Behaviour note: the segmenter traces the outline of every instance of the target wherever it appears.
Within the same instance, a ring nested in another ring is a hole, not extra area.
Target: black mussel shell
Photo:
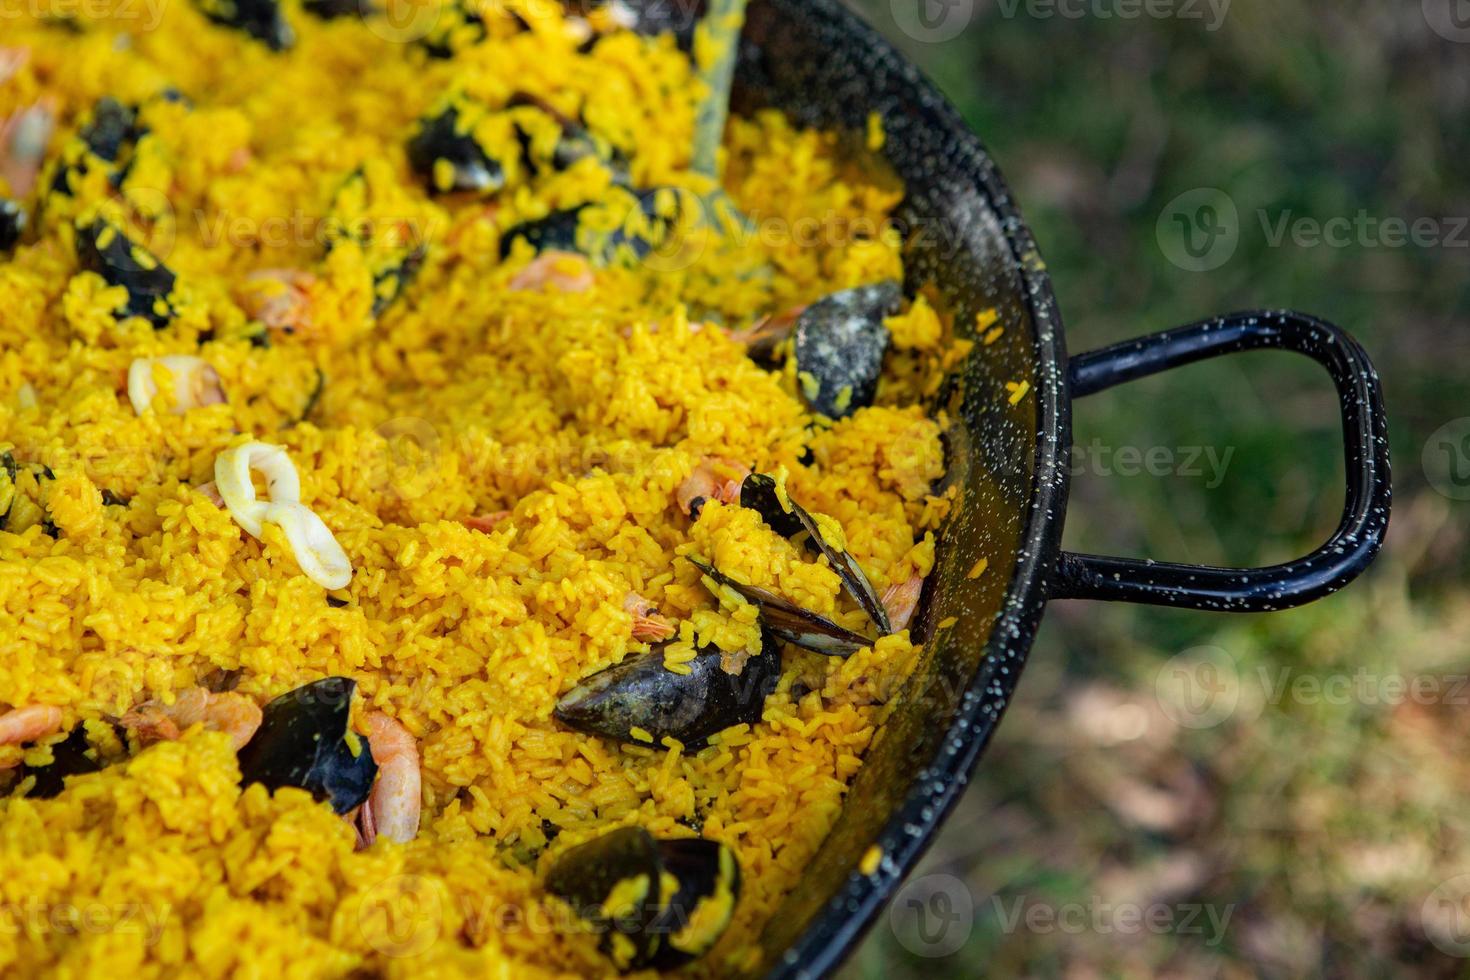
[[[452,58],[460,51],[484,41],[489,35],[483,16],[459,0],[440,7],[435,22],[431,28],[418,42],[430,57],[443,60]]]
[[[234,28],[267,45],[271,50],[282,51],[293,46],[295,39],[294,32],[284,15],[279,0],[196,0],[200,9],[208,19],[223,26]]]
[[[18,491],[14,485],[22,467],[9,451],[0,455],[0,465],[11,485],[11,495],[4,512],[0,514],[0,530],[5,530],[8,526]],[[39,525],[44,533],[54,540],[60,538],[60,530],[43,507],[43,513]],[[54,480],[55,474],[47,464],[25,464],[37,473],[37,479]]]
[[[79,135],[89,150],[103,160],[114,163],[118,161],[125,148],[136,142],[147,131],[139,127],[136,110],[109,96],[103,96],[95,105],[91,120],[80,129]]]
[[[624,259],[642,260],[665,243],[676,217],[660,213],[658,206],[659,189],[629,192],[629,209],[637,208],[648,221],[648,235],[629,234],[624,222],[609,233],[586,228],[583,219],[588,209],[597,206],[591,204],[553,212],[545,217],[507,229],[501,239],[501,258],[507,258],[517,240],[524,240],[537,252],[562,251],[582,254],[598,265],[609,265]]]
[[[559,857],[546,876],[546,889],[572,906],[578,916],[594,924],[599,931],[620,933],[633,941],[635,950],[631,955],[618,955],[616,943],[604,942],[604,946],[624,969],[633,968],[646,960],[656,939],[650,930],[658,911],[662,864],[656,840],[642,828],[629,827],[616,830],[571,849]],[[609,910],[604,905],[620,883],[634,882],[625,907]],[[645,883],[641,888],[637,883],[641,877]],[[623,913],[610,918],[609,912]]]
[[[362,169],[354,170],[343,182],[334,197],[324,228],[327,253],[345,241],[354,241],[366,251],[372,278],[373,295],[372,316],[380,317],[414,279],[422,268],[428,250],[423,243],[397,245],[387,250],[375,247],[373,222],[351,212],[343,203],[351,191],[361,188],[370,200],[374,193]],[[268,332],[250,337],[254,346],[269,346]]]
[[[378,272],[374,278],[374,300],[372,310],[374,317],[381,316],[418,274],[423,265],[426,254],[425,246],[417,246],[409,252],[396,265]]]
[[[693,961],[712,948],[732,919],[740,888],[740,873],[733,851],[718,842],[700,838],[658,841],[658,847],[664,870],[677,878],[678,887],[674,895],[660,909],[652,930],[659,937],[659,944],[647,965],[659,970],[672,970]],[[712,926],[696,934],[685,931],[697,911],[704,902],[720,902],[722,914]]]
[[[728,586],[758,608],[762,624],[779,639],[823,655],[845,657],[871,645],[873,641],[826,618],[802,608],[782,597],[765,589],[741,583],[725,575],[713,566],[694,558],[689,558],[693,564],[717,583]]]
[[[797,513],[798,507],[787,496],[792,509],[787,510],[782,504],[777,493],[777,481],[769,475],[752,473],[741,483],[740,502],[742,507],[755,511],[770,528],[783,537],[790,539],[801,533],[806,528]]]
[[[567,116],[540,97],[526,93],[517,93],[506,104],[506,108],[532,107],[552,118],[561,127],[561,134],[549,162],[552,170],[565,171],[583,159],[591,158],[606,166],[617,183],[626,183],[628,160],[620,150],[591,133],[578,121]],[[539,171],[543,162],[534,158],[524,134],[526,163],[531,169]]]
[[[500,190],[505,184],[505,173],[502,164],[488,155],[470,132],[462,132],[459,109],[452,104],[440,112],[421,120],[418,130],[408,143],[407,150],[410,163],[432,192],[469,191],[488,193]],[[448,187],[440,186],[437,177],[437,164],[441,161],[448,162],[453,178]]]
[[[597,10],[609,7],[620,7],[623,16],[631,20],[630,28],[637,33],[647,36],[673,33],[682,49],[688,51],[692,46],[695,30],[706,13],[709,0],[663,0],[659,2],[639,2],[629,3],[624,0],[562,0],[568,14],[585,17]]]
[[[120,186],[129,167],[132,147],[148,132],[139,120],[137,109],[105,95],[94,106],[90,118],[79,130],[70,151],[63,149],[63,161],[59,164],[51,181],[50,190],[64,196],[72,196],[70,176],[74,171],[85,175],[93,165],[103,169],[113,187]]]
[[[13,508],[16,491],[15,482],[19,473],[19,467],[11,452],[0,453],[0,466],[3,470],[10,484],[10,496],[3,512],[0,512],[0,530],[4,530],[7,526],[10,515]]]
[[[794,354],[802,392],[813,410],[832,419],[843,418],[872,403],[891,336],[882,320],[900,312],[903,291],[897,282],[887,281],[832,294],[807,308],[798,319],[795,331]]]
[[[51,747],[53,761],[43,766],[22,768],[21,777],[35,777],[35,782],[26,795],[31,798],[48,799],[56,797],[63,791],[67,777],[101,771],[104,765],[93,756],[94,751],[86,735],[85,727],[79,724],[65,739]]]
[[[302,7],[306,12],[320,19],[328,20],[352,16],[367,16],[377,12],[377,7],[368,0],[304,0]]]
[[[121,318],[136,316],[149,320],[157,330],[165,327],[174,313],[168,299],[175,286],[176,276],[164,264],[130,239],[116,226],[104,221],[98,221],[77,229],[76,245],[79,263],[83,269],[97,273],[111,286],[123,286],[128,292],[128,301],[114,313]]]
[[[554,709],[554,717],[569,728],[635,745],[649,745],[631,735],[634,727],[647,732],[657,747],[664,737],[672,737],[691,750],[701,747],[710,736],[737,724],[759,722],[765,701],[780,679],[779,648],[767,636],[761,654],[749,659],[738,676],[723,670],[719,650],[702,650],[687,665],[691,673],[679,674],[665,668],[662,648],[628,657],[624,661],[588,677],[563,696]]]
[[[28,222],[27,212],[18,202],[5,198],[0,198],[0,252],[11,252],[19,242]]]
[[[315,383],[301,410],[294,419],[283,424],[281,428],[284,430],[305,423],[319,404],[325,390],[326,380],[325,372],[317,367]]]
[[[578,234],[580,213],[584,209],[580,207],[552,212],[543,218],[517,225],[507,230],[501,240],[501,259],[508,256],[516,239],[525,240],[538,254],[547,251],[579,252]]]
[[[741,505],[760,514],[765,523],[783,537],[792,538],[802,531],[807,532],[806,548],[825,557],[839,576],[845,589],[885,635],[892,632],[890,619],[879,595],[858,563],[852,556],[824,538],[815,521],[808,512],[788,496],[789,511],[783,507],[776,492],[776,480],[766,474],[752,474],[743,481],[741,492]]]
[[[358,739],[358,753],[354,754],[346,736],[355,682],[344,677],[330,677],[302,686],[271,701],[264,707],[261,727],[239,754],[242,784],[261,783],[273,791],[283,787],[306,788],[318,801],[327,800],[337,814],[347,813],[365,801],[378,771],[365,738]]]
[[[622,971],[647,968],[672,969],[696,959],[712,948],[732,917],[741,882],[733,851],[717,842],[702,839],[657,840],[640,827],[621,828],[564,852],[553,865],[545,878],[546,890],[567,902],[577,914],[605,935],[603,947]],[[696,936],[685,931],[701,902],[721,902],[723,915]],[[625,903],[620,917],[609,919],[605,905],[621,884]],[[677,882],[672,895],[662,893],[666,873]],[[612,940],[613,933],[620,934],[624,942]]]

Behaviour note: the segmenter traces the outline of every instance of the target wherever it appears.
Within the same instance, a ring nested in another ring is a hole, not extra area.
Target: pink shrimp
[[[755,356],[770,356],[778,344],[790,336],[799,318],[806,310],[808,306],[803,305],[794,307],[780,313],[765,316],[744,328],[727,331],[728,338],[745,346]]]
[[[445,238],[445,244],[451,247],[458,246],[466,234],[470,233],[476,226],[482,223],[495,224],[501,208],[500,204],[492,202],[471,212],[468,218],[456,222],[450,229]]]
[[[887,612],[893,631],[898,632],[907,628],[911,620],[921,595],[924,578],[915,574],[905,581],[891,585],[885,590],[881,598],[882,604]]]
[[[217,507],[221,509],[225,508],[225,502],[214,481],[210,481],[197,487],[196,491],[205,497]]]
[[[318,282],[317,277],[306,271],[295,269],[265,269],[251,273],[247,278],[247,284],[237,297],[247,314],[260,321],[272,332],[288,334],[309,333],[314,325],[312,317],[313,294]]]
[[[498,511],[461,519],[461,523],[472,530],[488,533],[494,530],[510,516],[511,511]]]
[[[591,268],[585,257],[572,253],[552,250],[543,253],[514,275],[509,283],[510,290],[541,290],[549,287],[561,293],[581,293],[591,289],[596,281]]]
[[[631,591],[625,596],[624,608],[633,618],[631,634],[634,639],[640,642],[656,642],[670,638],[675,634],[676,628],[672,621],[658,613],[657,607],[637,593]]]
[[[383,713],[373,712],[366,717],[369,726],[368,743],[373,758],[379,767],[376,779],[368,797],[358,812],[359,844],[368,847],[379,835],[399,843],[411,842],[418,832],[421,806],[421,774],[417,742],[402,724]]]
[[[12,709],[0,715],[0,746],[12,746],[35,741],[57,733],[61,730],[63,719],[61,708],[45,705],[29,705]],[[9,763],[0,763],[0,768],[9,768],[19,763],[17,761]]]
[[[47,98],[12,114],[0,126],[0,174],[9,186],[11,196],[18,198],[28,197],[33,190],[44,160],[46,148],[55,124],[54,100]]]
[[[201,723],[206,730],[224,732],[230,736],[233,748],[237,751],[250,741],[262,722],[262,708],[246,695],[234,692],[211,692],[201,686],[180,691],[172,704],[166,705],[159,701],[143,702],[124,715],[118,723],[134,731],[145,741],[177,740],[184,730]]]
[[[0,47],[0,84],[6,83],[28,63],[30,54],[30,49],[26,47]]]
[[[240,173],[247,169],[254,160],[253,152],[247,147],[240,147],[233,151],[226,160],[225,169],[227,173],[234,174]]]
[[[738,501],[742,482],[750,472],[749,468],[730,461],[707,456],[696,466],[694,470],[675,490],[676,503],[685,514],[693,516],[697,502],[713,499],[728,505]]]

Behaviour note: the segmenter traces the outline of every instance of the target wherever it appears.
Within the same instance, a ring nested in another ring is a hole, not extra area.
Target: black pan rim
[[[1011,699],[1048,600],[1048,578],[1059,554],[1070,482],[1065,460],[1070,438],[1071,397],[1068,382],[1068,361],[1060,310],[1034,238],[991,155],[936,86],[876,30],[836,0],[807,0],[811,18],[836,28],[914,91],[930,124],[941,127],[958,152],[948,166],[956,174],[971,180],[1001,223],[1034,327],[1032,342],[1037,374],[1031,379],[1038,409],[1032,487],[1018,559],[978,668],[947,727],[931,767],[917,774],[912,789],[874,842],[884,853],[879,868],[872,876],[854,872],[794,944],[783,951],[765,974],[770,980],[827,976],[839,966],[869,929],[888,900],[931,845],[936,832],[956,804]]]

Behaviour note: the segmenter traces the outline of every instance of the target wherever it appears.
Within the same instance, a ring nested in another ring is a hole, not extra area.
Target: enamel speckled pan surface
[[[1035,243],[992,160],[952,108],[914,67],[836,0],[753,0],[743,38],[733,110],[779,107],[800,124],[861,135],[871,112],[881,114],[887,136],[883,152],[908,192],[895,218],[907,234],[905,292],[935,289],[963,335],[980,311],[995,308],[1006,331],[997,343],[979,346],[936,399],[953,422],[945,433],[950,482],[963,490],[940,538],[936,569],[927,583],[915,628],[925,644],[923,660],[870,748],[832,833],[762,935],[764,958],[758,972],[773,978],[824,976],[849,952],[928,844],[959,795],[1013,694],[1047,600],[1069,598],[1130,601],[1199,609],[1257,613],[1313,601],[1346,585],[1372,562],[1386,533],[1391,499],[1387,430],[1378,378],[1366,354],[1346,333],[1321,320],[1288,311],[1258,311],[1219,317],[1068,360],[1056,300]],[[1348,483],[1343,520],[1331,540],[1301,561],[1265,569],[1221,569],[1063,553],[1059,545],[1066,511],[1072,400],[1168,368],[1234,352],[1268,348],[1309,356],[1327,368],[1340,396]],[[686,29],[703,6],[700,0],[650,0],[632,5]],[[876,844],[883,856],[874,874],[858,871],[863,856]],[[1029,382],[1030,393],[1012,405],[1006,382]],[[966,575],[983,558],[990,564],[985,575]]]

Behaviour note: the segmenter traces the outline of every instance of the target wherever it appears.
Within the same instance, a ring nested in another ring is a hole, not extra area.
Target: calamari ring
[[[262,523],[271,504],[295,504],[300,502],[300,488],[299,475],[289,457],[281,447],[259,442],[250,442],[220,454],[215,463],[215,485],[229,512],[238,524],[252,536],[258,538],[262,537]],[[251,471],[259,471],[266,479],[269,502],[259,501],[251,477]]]
[[[314,511],[299,502],[287,503],[272,502],[266,506],[264,520],[280,527],[286,535],[296,559],[304,574],[314,582],[328,590],[344,589],[352,579],[352,567],[347,555],[331,531]]]

